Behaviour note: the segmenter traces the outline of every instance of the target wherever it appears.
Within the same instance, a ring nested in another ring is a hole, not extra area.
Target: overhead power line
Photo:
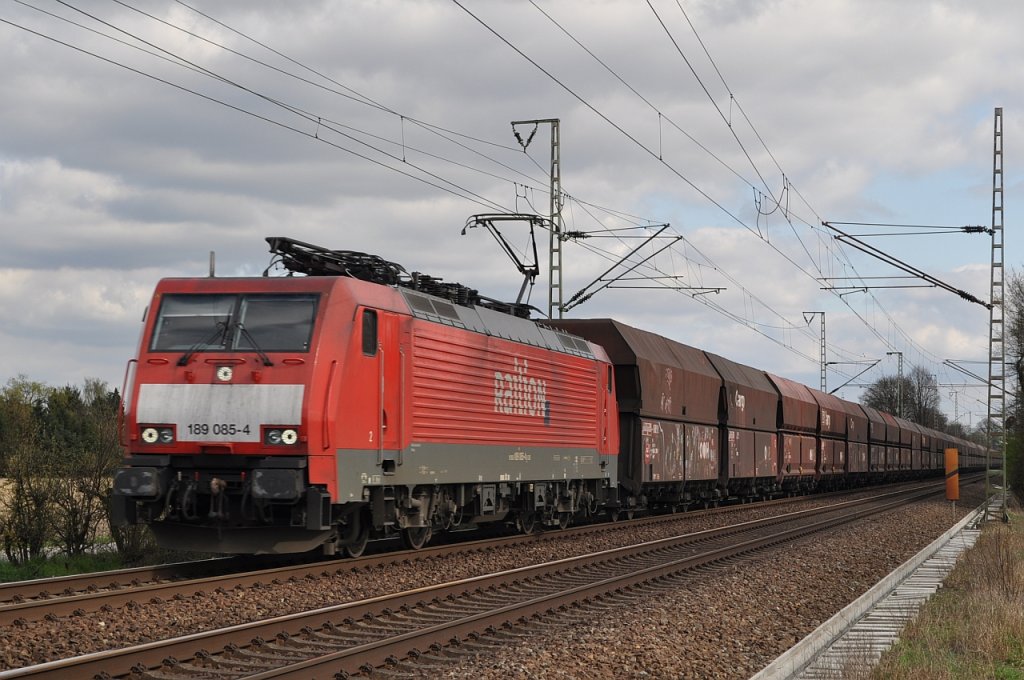
[[[560,87],[650,156],[655,159],[728,216],[735,222],[757,236],[807,277],[813,279],[817,278],[805,269],[790,256],[768,240],[765,236],[738,217],[704,191],[671,164],[606,115],[532,58],[520,49],[493,27],[467,8],[458,0],[452,2],[492,34],[554,82]],[[865,317],[850,306],[849,302],[837,295],[840,299],[869,330],[888,348],[893,348],[892,342],[879,332]],[[810,252],[797,234],[798,241],[810,258]],[[890,314],[882,310],[891,325],[896,325]],[[913,342],[909,335],[900,328],[900,332],[908,341]],[[808,222],[804,222],[813,230],[814,226]],[[816,266],[820,274],[824,274],[817,265]],[[848,266],[853,267],[847,257]],[[827,243],[822,247],[829,248]],[[792,228],[792,222],[787,220]],[[872,298],[877,305],[877,300]],[[796,324],[791,324],[794,329]]]
[[[392,153],[373,144],[370,144],[363,140],[358,139],[355,135],[361,135],[369,139],[375,139],[376,141],[388,144],[400,144],[393,140],[389,140],[378,135],[373,135],[342,124],[337,121],[332,120],[326,116],[316,116],[310,112],[281,100],[259,92],[254,89],[249,89],[237,84],[233,83],[230,79],[226,79],[210,70],[197,66],[193,67],[189,66],[187,60],[183,61],[176,55],[173,56],[172,61],[176,60],[183,68],[187,68],[198,73],[203,73],[209,77],[217,79],[229,86],[237,87],[253,96],[263,98],[264,101],[280,107],[291,115],[297,115],[306,122],[311,124],[315,123],[317,130],[311,133],[296,126],[280,120],[276,120],[253,111],[247,110],[243,107],[228,103],[216,97],[204,94],[185,86],[173,83],[165,79],[146,73],[140,69],[135,68],[98,55],[83,49],[74,46],[59,40],[53,39],[38,32],[4,21],[7,23],[52,40],[66,46],[71,47],[89,55],[117,65],[144,76],[152,78],[162,83],[167,84],[194,95],[202,97],[209,101],[214,102],[254,117],[263,121],[271,123],[289,131],[297,132],[307,138],[311,138],[324,143],[353,155],[381,166],[395,171],[424,183],[430,186],[441,190],[490,209],[497,209],[503,212],[515,212],[515,209],[510,209],[500,205],[496,202],[472,191],[466,186],[451,180],[418,165],[408,163],[405,154]],[[493,158],[485,154],[480,154],[478,150],[472,148],[471,144],[493,144],[493,143],[473,137],[437,126],[415,120],[377,102],[354,90],[348,89],[348,94],[347,98],[352,101],[376,108],[389,115],[398,116],[402,123],[408,121],[413,124],[418,124],[422,123],[425,129],[430,128],[434,130],[444,130],[445,134],[438,136],[447,140],[451,143],[459,145],[468,152],[474,153],[480,156],[505,167],[511,171],[515,172],[519,172],[510,165],[504,164],[499,159]],[[784,325],[778,326],[769,326],[768,324],[758,323],[753,317],[752,313],[749,318],[746,315],[747,311],[745,307],[744,312],[744,316],[739,315],[714,305],[707,304],[705,300],[697,299],[724,316],[755,330],[773,341],[794,352],[794,348],[769,336],[761,330],[757,330],[758,325],[762,328],[776,328],[791,331],[801,332],[798,326],[794,325],[773,309],[765,302],[759,299],[736,282],[737,289],[741,291],[744,296],[744,300],[756,301],[761,306],[785,321]],[[684,240],[680,240],[678,245],[666,251],[666,255],[672,255],[673,252],[683,257],[688,267],[692,267],[694,272],[699,274],[704,266],[708,268],[703,271],[712,271],[717,275],[726,276],[727,272],[716,265],[706,258],[707,266],[688,256],[686,250],[689,249],[699,253],[692,244]],[[381,160],[360,152],[356,151],[336,142],[325,139],[327,135],[319,134],[323,130],[329,130],[331,133],[340,135],[358,144],[364,145],[368,152],[372,152],[384,155],[387,160]],[[515,181],[500,177],[500,175],[478,168],[471,167],[470,165],[458,162],[439,154],[434,154],[418,148],[416,151],[436,160],[448,163],[452,163],[459,167],[475,172],[479,172],[498,179],[504,179],[511,183]],[[810,207],[797,190],[790,185],[784,177],[784,186],[783,193],[776,197],[768,196],[773,207],[765,209],[762,213],[766,213],[774,210],[778,210],[791,189],[793,194],[800,197],[808,207]],[[695,185],[691,184],[694,188],[712,203],[720,208],[735,221],[746,229],[760,238],[767,243],[764,236],[760,232],[760,224],[756,230],[734,215],[730,211],[726,210],[717,202],[708,195],[698,189]],[[674,273],[668,274],[663,267],[659,267],[654,261],[646,262],[637,268],[637,272],[641,270],[656,272],[651,276],[661,276],[663,281],[667,281],[669,276],[676,277]],[[288,77],[296,78],[307,84],[323,88],[324,87],[307,78],[303,78],[297,74],[290,73],[282,69],[272,66],[261,60],[257,60],[263,67],[270,68]],[[584,202],[567,196],[567,200],[571,200],[573,204],[582,208],[586,206],[590,206],[603,211],[610,215],[625,216],[625,213],[623,213]],[[874,332],[878,338],[888,345],[890,341],[880,334],[879,331],[869,324],[866,319],[850,307],[852,312],[869,328]],[[250,40],[252,39],[224,24],[196,10],[183,2],[177,1],[183,6],[195,11],[209,20],[217,23],[227,29],[245,37]],[[288,57],[259,41],[252,41],[255,43],[273,52],[281,57],[288,60],[304,69],[309,69],[299,62]],[[808,276],[812,276],[810,273],[798,264],[783,251],[774,245],[769,243],[775,250]],[[817,230],[811,225],[801,219],[786,207],[783,212],[792,229],[793,224],[790,218],[795,217],[809,226],[817,233]],[[346,96],[346,86],[336,82],[337,88],[326,88],[331,92],[340,96]],[[750,123],[749,119],[737,102],[731,101],[730,106],[735,104],[749,124],[761,143],[764,143],[760,136]],[[251,58],[236,51],[221,45],[217,45],[221,49],[227,49],[232,53],[247,59]],[[631,139],[634,143],[638,143],[636,139],[632,137],[622,128],[616,126],[619,131]],[[690,182],[666,162],[665,165],[687,182]],[[326,79],[328,77],[314,70],[309,70],[309,72],[314,74],[318,77]],[[147,54],[165,59],[166,58],[156,54],[147,50],[142,50]],[[459,136],[460,139],[467,140],[465,143],[450,139],[455,136]],[[166,25],[172,25],[144,13],[141,14],[148,16]],[[801,245],[810,258],[810,255],[807,246],[801,241]],[[882,310],[891,323],[895,324],[890,315]],[[506,149],[512,148],[502,145],[493,145],[497,148]],[[710,55],[704,45],[703,41],[700,42],[710,60]],[[716,71],[721,79],[725,80],[715,64]],[[577,95],[559,82],[564,88],[579,99]],[[603,118],[605,117],[596,109],[592,107],[595,113]],[[124,2],[118,2],[123,6],[138,12],[133,8],[128,7]],[[400,143],[402,149],[407,148],[403,139]],[[650,149],[641,145],[642,148],[650,153]],[[67,2],[63,3],[67,7],[73,7]],[[109,39],[118,40],[111,36],[104,36]],[[596,216],[592,216],[599,225],[601,223],[596,218]],[[820,267],[815,263],[817,270],[821,273]],[[615,126],[610,119],[604,118],[611,124]],[[196,37],[200,37],[193,32],[188,32]],[[648,221],[647,228],[654,221]],[[425,173],[424,177],[416,173]],[[123,41],[117,40],[123,44],[128,44]],[[811,257],[812,264],[816,261]],[[124,32],[128,35],[133,35],[129,32]],[[164,51],[168,54],[172,54],[170,51]],[[629,85],[623,80],[623,85]],[[733,99],[732,94],[730,90],[730,98]],[[634,91],[637,96],[640,96],[638,92]],[[901,334],[907,335],[900,329]],[[20,3],[26,6],[30,6],[25,3]],[[828,249],[827,242],[824,248]],[[131,47],[139,49],[136,45]],[[775,160],[777,168],[779,163]],[[430,177],[434,177],[433,181],[429,179]],[[742,175],[737,174],[742,180]],[[174,27],[180,30],[184,30],[178,27]],[[62,21],[68,21],[65,19],[61,18]],[[410,145],[409,149],[415,148]],[[523,56],[529,60],[524,53]],[[764,149],[768,150],[766,144]],[[415,171],[410,173],[409,169]],[[753,303],[750,308],[753,310]],[[800,240],[799,235],[796,239]],[[88,30],[93,31],[90,27]],[[776,159],[772,156],[773,161]],[[134,35],[133,38],[138,39]],[[768,152],[771,155],[770,149]]]
[[[401,170],[396,167],[358,153],[329,141],[319,136],[320,128],[332,129],[330,122],[325,122],[324,116],[317,117],[316,122],[317,131],[312,134],[288,124],[248,110],[241,106],[230,104],[218,98],[203,94],[193,89],[172,82],[165,78],[158,77],[118,61],[105,57],[63,41],[52,39],[65,46],[147,77],[216,103],[227,106],[232,109],[255,117],[266,122],[270,122],[292,132],[296,132],[315,139],[365,159],[419,180],[423,182],[423,179],[412,174]],[[148,54],[212,78],[228,86],[237,86],[230,78],[223,77],[209,69],[195,65],[189,60],[181,58],[169,51],[161,48],[153,48],[160,49],[172,58],[146,50],[142,50]],[[296,107],[254,91],[243,86],[238,87],[243,90],[281,107],[290,113],[301,115],[305,115],[306,119],[312,122],[312,115]],[[739,321],[750,327],[754,328],[754,321],[718,309],[728,318]],[[465,198],[467,197],[451,189],[428,181],[428,184]],[[105,34],[99,33],[104,38],[115,40],[121,44],[130,46],[134,49],[140,49],[121,40]],[[16,24],[11,24],[47,39],[52,38],[41,33]],[[79,23],[60,18],[63,21],[67,21],[78,27],[96,33],[93,29],[86,27]],[[388,154],[391,158],[397,160],[397,154]],[[130,32],[119,30],[127,35],[134,37]],[[488,207],[495,205],[483,203]],[[369,145],[372,149],[381,150]],[[752,299],[753,295],[747,295]],[[404,164],[409,165],[404,160]]]
[[[859,250],[873,257],[932,285],[954,293],[963,299],[983,306],[991,310],[992,304],[983,301],[971,294],[955,287],[907,263],[902,260],[875,247],[839,229],[829,222],[823,222],[823,225],[837,233],[839,239]]]

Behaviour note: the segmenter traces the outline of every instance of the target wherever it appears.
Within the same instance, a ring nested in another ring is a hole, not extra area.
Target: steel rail
[[[333,606],[116,650],[95,653],[0,673],[0,680],[23,678],[93,677],[104,673],[114,677],[128,673],[128,664],[137,672],[160,666],[168,658],[208,657],[207,649],[248,647],[254,639],[272,638],[286,630],[309,630],[343,620],[356,620],[389,610],[394,611],[480,592],[513,582],[520,583],[552,573],[562,573],[594,565],[620,563],[629,556],[644,555],[646,560],[667,548],[691,545],[696,541],[772,526],[780,523],[882,502],[882,508],[863,508],[852,515],[814,521],[809,525],[774,533],[768,536],[744,541],[705,553],[703,557],[692,555],[643,568],[630,568],[625,576],[572,587],[564,592],[562,597],[592,597],[597,593],[649,580],[696,565],[725,559],[848,522],[865,515],[879,512],[942,491],[942,484],[933,484],[927,489],[889,493],[842,503],[827,509],[816,508],[780,516],[604,551],[418,589]],[[404,645],[404,654],[430,640],[435,643],[440,630],[448,639],[474,627],[481,631],[481,622],[497,620],[474,615],[445,628],[427,627],[433,633],[401,633],[393,643],[376,642],[363,645],[358,654],[350,650],[329,655],[331,664],[344,659],[344,668],[357,670],[364,663],[382,663],[396,654],[395,650]],[[500,608],[493,616],[510,620],[551,608],[558,599],[553,595],[532,599],[512,609]],[[293,677],[309,677],[309,669],[304,665]],[[910,498],[894,499],[899,494]]]
[[[19,620],[32,621],[48,616],[64,616],[159,598],[164,600],[222,586],[243,587],[261,583],[326,575],[402,561],[427,559],[455,552],[473,552],[522,543],[533,543],[598,532],[617,531],[627,526],[635,527],[745,510],[754,507],[772,507],[828,496],[816,495],[779,499],[754,504],[732,505],[683,513],[650,516],[626,521],[583,525],[563,530],[458,542],[432,546],[416,551],[396,551],[350,559],[335,559],[240,571],[233,565],[244,566],[251,559],[233,557],[49,578],[0,584],[0,625],[9,625]],[[216,575],[198,576],[208,571],[219,571]]]
[[[214,590],[219,587],[233,588],[319,577],[412,560],[422,560],[463,552],[468,554],[503,547],[561,539],[581,535],[614,531],[712,515],[732,513],[754,508],[764,508],[850,494],[846,491],[778,499],[751,504],[739,504],[682,513],[647,516],[631,520],[580,525],[564,530],[455,542],[414,550],[393,551],[351,559],[333,559],[244,571],[233,570],[232,563],[244,565],[247,559],[236,557],[43,579],[5,584],[0,593],[12,599],[0,602],[0,625],[10,625],[20,621],[36,621],[46,617],[80,615],[103,608],[162,601]],[[223,572],[212,576],[188,577],[211,569]],[[63,594],[52,596],[50,590],[64,586]],[[908,485],[900,485],[900,489],[887,493],[898,494]],[[147,573],[151,582],[141,583]],[[921,484],[915,483],[908,488],[922,488]]]
[[[489,611],[362,645],[246,676],[247,680],[300,680],[328,672],[334,674],[357,673],[390,664],[403,657],[433,646],[550,612],[554,610],[654,581],[715,562],[719,562],[789,542],[909,503],[918,497],[888,503],[878,508],[867,508],[839,517],[810,524],[664,563],[541,596]],[[919,496],[932,495],[937,492],[930,492]]]
[[[50,597],[57,597],[53,593],[69,594],[76,591],[103,589],[113,589],[133,586],[142,581],[150,581],[189,578],[212,569],[231,569],[231,564],[240,561],[235,557],[223,557],[187,562],[144,566],[99,572],[92,572],[19,581],[0,582],[0,611],[5,604],[17,602],[32,598],[44,599]]]

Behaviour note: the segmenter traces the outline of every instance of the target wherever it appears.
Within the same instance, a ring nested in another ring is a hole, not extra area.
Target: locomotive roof
[[[546,327],[539,322],[504,313],[484,307],[456,305],[437,297],[406,289],[397,289],[405,300],[413,316],[426,320],[555,351],[590,358],[598,356],[593,346],[586,340],[559,329]]]
[[[235,293],[314,292],[329,293],[339,287],[348,289],[359,304],[394,311],[407,311],[417,318],[559,352],[588,358],[603,357],[603,352],[597,351],[589,342],[566,331],[542,326],[535,321],[479,306],[460,305],[430,294],[376,283],[345,276],[279,276],[275,277],[219,277],[165,278],[158,283],[156,293],[203,293],[224,292]]]
[[[333,279],[305,277],[221,277],[170,277],[159,280],[156,289],[157,293],[173,292],[178,293],[201,292],[261,292],[322,291],[328,291],[334,286]]]

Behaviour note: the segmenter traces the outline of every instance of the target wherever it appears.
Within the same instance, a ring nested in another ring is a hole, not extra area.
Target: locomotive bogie
[[[499,523],[517,527],[526,533],[530,533],[540,526],[564,528],[576,518],[589,519],[605,504],[607,485],[606,480],[570,480],[405,486],[380,486],[366,489],[369,500],[369,520],[376,536],[401,535],[411,547],[421,547],[425,536],[442,531],[464,530],[482,525]]]

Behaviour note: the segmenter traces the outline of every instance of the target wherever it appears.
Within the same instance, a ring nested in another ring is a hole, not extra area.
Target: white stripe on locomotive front
[[[260,425],[300,425],[304,390],[304,385],[200,384],[144,384],[140,386],[136,422],[147,424],[168,424],[177,426],[177,441],[215,441],[260,442]],[[208,426],[200,431],[202,425]]]

